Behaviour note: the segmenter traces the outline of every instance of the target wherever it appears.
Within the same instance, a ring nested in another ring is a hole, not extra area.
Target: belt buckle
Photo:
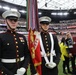
[[[48,69],[49,68],[49,64],[46,63],[45,65]]]
[[[20,60],[20,58],[18,58],[17,57],[16,62],[19,62]]]
[[[47,57],[51,55],[50,54],[48,51],[46,54]]]

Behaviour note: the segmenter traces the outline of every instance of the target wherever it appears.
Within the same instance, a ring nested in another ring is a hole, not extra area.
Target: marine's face
[[[12,29],[16,29],[16,28],[18,24],[18,19],[8,19],[7,17],[6,22],[7,23],[9,23],[6,25],[10,24],[6,27],[9,29],[9,27],[10,26]]]
[[[48,31],[49,27],[49,25],[45,24],[41,24],[41,28],[45,31]]]

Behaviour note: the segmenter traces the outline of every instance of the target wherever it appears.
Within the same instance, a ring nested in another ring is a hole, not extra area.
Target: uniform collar
[[[40,33],[44,34],[48,34],[48,32],[41,31],[43,32]]]
[[[12,33],[16,33],[16,31],[13,31],[8,29],[7,32]]]

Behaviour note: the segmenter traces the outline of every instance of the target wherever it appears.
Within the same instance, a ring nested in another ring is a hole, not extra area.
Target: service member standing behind
[[[1,74],[0,75],[2,74],[3,75],[26,75],[26,70],[27,70],[30,59],[30,56],[27,43],[25,36],[21,35],[23,34],[16,33],[16,29],[18,24],[18,20],[20,17],[20,13],[15,11],[5,11],[2,15],[5,20],[5,24],[7,25],[7,31],[0,34],[0,72]]]
[[[50,21],[51,23],[51,19],[49,17],[45,16],[43,17],[42,17],[39,19],[41,28],[41,31],[39,36],[40,38],[39,37],[40,40],[41,54],[42,61],[41,64],[42,62],[41,67],[42,71],[42,75],[58,75],[58,66],[60,59],[60,55],[61,55],[60,51],[60,47],[59,46],[57,37],[55,35],[48,32],[49,26]],[[31,75],[38,75],[33,71],[31,72],[35,73]],[[32,67],[31,70],[34,70]]]

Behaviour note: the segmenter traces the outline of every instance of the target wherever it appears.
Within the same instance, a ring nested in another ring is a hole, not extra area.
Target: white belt
[[[17,59],[1,59],[1,62],[6,63],[16,63],[17,61]],[[22,61],[24,60],[24,56],[20,58],[19,57],[20,61]]]

